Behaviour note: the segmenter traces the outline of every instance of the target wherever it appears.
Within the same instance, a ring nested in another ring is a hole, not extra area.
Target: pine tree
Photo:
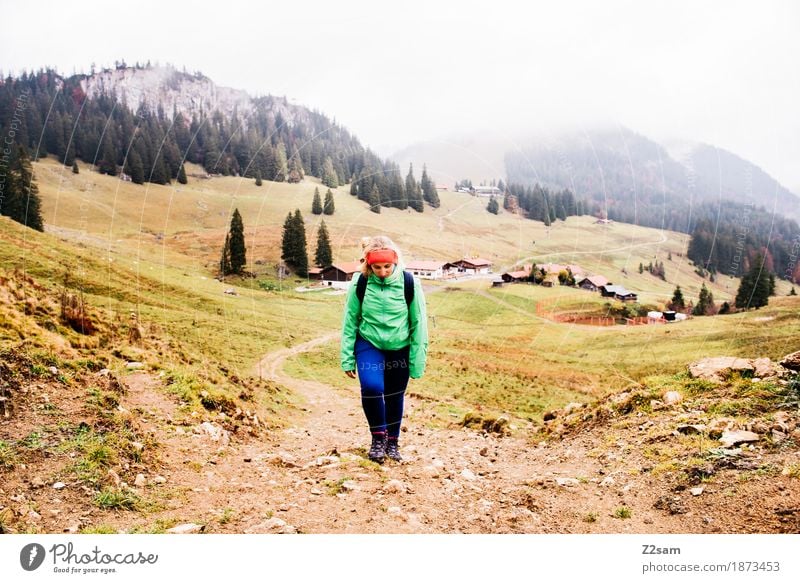
[[[145,179],[143,163],[136,149],[132,149],[129,154],[125,164],[124,172],[130,176],[132,181],[136,184],[143,184]]]
[[[307,245],[304,222],[300,210],[296,209],[295,214],[293,218],[296,238],[296,244],[294,261],[294,265],[297,275],[301,277],[307,277],[308,273],[308,262]]]
[[[413,175],[413,164],[410,164],[408,174],[406,178],[405,185],[406,196],[408,201],[409,206],[419,212],[423,212],[424,208],[420,188]]]
[[[2,214],[19,223],[39,231],[43,231],[43,219],[41,213],[41,203],[38,192],[38,187],[35,181],[29,156],[24,146],[13,147],[11,164],[7,174],[5,200],[0,199]]]
[[[98,167],[100,173],[112,176],[116,176],[117,172],[116,158],[114,148],[110,136],[107,134],[103,140],[103,155]]]
[[[423,165],[423,169],[421,181],[420,183],[424,200],[430,204],[433,208],[437,208],[441,205],[435,183],[429,178],[425,165]]]
[[[283,142],[279,142],[276,149],[275,174],[273,178],[275,182],[282,182],[286,181],[289,173],[288,168],[286,152]]]
[[[78,161],[74,161],[72,165],[72,173],[75,174],[79,174],[79,168],[77,162]]]
[[[230,231],[226,235],[225,243],[224,243],[220,261],[220,275],[223,277],[233,272],[231,265],[230,254]]]
[[[795,289],[793,285],[792,287],[789,294],[787,295],[792,296],[796,296],[797,294]]]
[[[497,215],[499,211],[499,204],[494,196],[492,196],[489,201],[487,205],[487,210],[491,213]]]
[[[319,191],[318,187],[315,187],[312,204],[312,213],[315,215],[319,215],[323,213],[323,209]]]
[[[329,215],[333,215],[335,210],[334,199],[332,191],[329,188],[326,192],[323,208],[324,208],[324,214]]]
[[[404,210],[408,208],[408,199],[402,177],[400,174],[399,167],[394,167],[391,172],[389,179],[389,194],[388,198],[389,205],[401,210]]]
[[[713,299],[713,295],[703,283],[699,295],[698,301],[693,310],[693,315],[701,316],[714,314],[715,308]]]
[[[76,158],[75,152],[75,148],[74,143],[70,143],[68,149],[67,147],[67,152],[64,159],[64,166],[73,166]]]
[[[246,264],[246,249],[244,235],[244,230],[242,218],[237,208],[235,209],[231,220],[230,229],[230,265],[233,273],[241,274]]]
[[[332,254],[329,236],[326,226],[323,219],[318,230],[317,239],[317,245],[315,253],[315,263],[317,266],[322,268],[330,266],[332,263]]]
[[[743,276],[735,298],[735,307],[740,309],[759,308],[768,304],[769,294],[769,275],[765,269],[763,256],[759,252],[756,256],[747,273]]]
[[[330,188],[334,188],[338,187],[339,183],[337,174],[330,157],[326,157],[323,164],[322,175],[322,183],[326,186]]]
[[[299,183],[304,177],[304,172],[301,160],[299,154],[296,149],[295,149],[293,154],[288,163],[288,171],[287,182],[292,183]]]
[[[188,181],[184,166],[185,165],[181,164],[177,177],[177,181],[181,184],[185,184],[184,185],[188,183]]]
[[[304,222],[299,209],[296,209],[295,214],[289,213],[284,223],[282,241],[282,257],[283,261],[292,266],[298,276],[306,277],[308,273],[308,261]]]
[[[159,154],[154,162],[148,181],[157,184],[167,184],[170,182],[169,178],[169,174],[167,170],[163,155]]]
[[[685,309],[685,301],[679,284],[675,289],[671,300],[668,306],[672,311],[680,312]]]
[[[289,263],[293,262],[296,244],[296,230],[294,226],[293,216],[291,212],[286,215],[287,216],[283,226],[282,239],[282,250],[281,257],[284,262]]]
[[[368,202],[370,206],[370,210],[375,213],[381,213],[380,194],[376,183],[372,188],[369,194],[369,198]]]

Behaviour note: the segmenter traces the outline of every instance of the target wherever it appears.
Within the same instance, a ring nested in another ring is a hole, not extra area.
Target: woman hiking
[[[404,396],[409,378],[421,378],[425,368],[428,343],[425,299],[420,282],[404,271],[399,250],[387,236],[377,236],[362,239],[363,252],[361,273],[354,277],[346,296],[341,342],[341,366],[349,378],[356,378],[356,370],[361,386],[362,405],[373,440],[368,455],[369,459],[382,464],[386,456],[398,462],[403,460],[397,447],[402,418]]]

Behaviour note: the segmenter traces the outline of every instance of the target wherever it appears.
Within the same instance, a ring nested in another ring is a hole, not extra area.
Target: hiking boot
[[[369,460],[381,464],[383,464],[386,453],[386,434],[372,434],[372,443],[368,453]]]
[[[388,457],[393,460],[399,462],[403,461],[403,459],[399,452],[397,439],[388,439],[385,452]]]

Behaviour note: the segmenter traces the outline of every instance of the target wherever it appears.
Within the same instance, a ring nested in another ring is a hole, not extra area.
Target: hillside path
[[[656,499],[664,494],[663,485],[651,475],[641,473],[635,460],[599,452],[600,438],[589,433],[565,443],[535,445],[525,435],[503,437],[462,428],[443,428],[430,402],[415,395],[412,379],[408,394],[400,449],[406,461],[379,466],[364,459],[369,436],[361,407],[357,380],[346,391],[317,380],[294,379],[281,369],[288,358],[330,343],[330,350],[338,350],[337,333],[329,333],[301,344],[267,354],[259,363],[262,376],[287,386],[302,402],[301,410],[285,427],[267,438],[238,446],[236,451],[217,462],[217,505],[240,509],[237,521],[228,526],[233,532],[380,533],[458,533],[681,532],[708,532],[708,524],[699,513],[691,519],[668,516],[653,507]],[[242,469],[259,475],[259,485],[244,490],[230,487],[240,479]],[[614,511],[624,505],[633,511],[630,519],[613,518]]]

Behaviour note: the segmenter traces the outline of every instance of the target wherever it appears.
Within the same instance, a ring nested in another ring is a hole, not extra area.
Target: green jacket
[[[340,357],[342,371],[356,370],[355,351],[356,332],[380,350],[398,350],[410,345],[409,370],[411,378],[420,378],[424,372],[427,357],[428,339],[426,305],[422,287],[418,279],[414,279],[414,299],[407,307],[404,293],[403,264],[398,264],[391,275],[383,280],[372,273],[368,276],[366,289],[362,306],[356,294],[356,283],[363,274],[358,274],[351,282],[346,295],[341,341]]]

